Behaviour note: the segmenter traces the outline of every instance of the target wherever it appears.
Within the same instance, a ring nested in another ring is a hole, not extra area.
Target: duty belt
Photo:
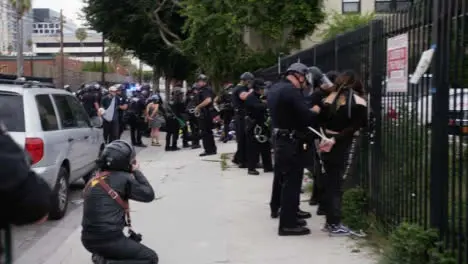
[[[286,129],[274,128],[273,132],[276,138],[277,137],[293,139],[296,139],[296,131],[294,130]]]

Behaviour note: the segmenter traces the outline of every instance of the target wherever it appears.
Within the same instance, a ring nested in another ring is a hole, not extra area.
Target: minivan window
[[[42,95],[37,95],[36,97],[36,101],[40,118],[41,123],[43,131],[52,131],[57,130],[59,129],[57,117],[50,96],[46,94]]]
[[[19,94],[15,93],[7,92],[0,92],[0,121],[6,127],[8,131],[15,132],[25,132],[25,122],[24,111],[23,96]]]
[[[77,128],[78,126],[77,120],[75,118],[73,114],[73,112],[68,103],[67,99],[65,95],[53,95],[54,100],[60,116],[62,127],[64,129],[73,128]]]
[[[81,104],[75,97],[71,96],[66,96],[68,102],[72,110],[78,125],[81,128],[87,128],[91,127],[89,117],[83,106]]]

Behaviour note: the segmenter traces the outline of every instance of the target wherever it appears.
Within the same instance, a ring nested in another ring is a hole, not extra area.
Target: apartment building
[[[9,52],[9,51],[16,52],[17,46],[17,41],[18,37],[16,23],[16,12],[14,7],[10,4],[10,0],[0,0],[0,52],[5,54]],[[20,27],[22,28],[23,40],[23,49],[25,52],[29,51],[28,41],[31,37],[33,18],[32,11],[28,11],[23,17],[20,23]]]
[[[33,11],[34,21],[32,30],[32,34],[36,36],[41,35],[48,36],[56,34],[60,34],[60,13],[54,10],[46,8],[34,8]],[[64,34],[74,34],[78,26],[71,20],[65,17],[64,18]]]
[[[363,14],[371,12],[375,12],[377,15],[382,14],[386,14],[391,13],[395,11],[404,10],[408,8],[413,0],[323,0],[323,8],[326,14],[331,14],[335,12],[343,14]],[[314,34],[308,37],[301,41],[300,46],[300,51],[311,47],[321,42],[323,40],[320,36],[322,32],[326,27],[325,25],[320,25]]]
[[[0,0],[0,53],[7,53],[9,50],[9,45],[11,49],[15,36],[16,30],[12,31],[14,28],[15,23],[14,18],[14,10],[10,4],[9,0]]]

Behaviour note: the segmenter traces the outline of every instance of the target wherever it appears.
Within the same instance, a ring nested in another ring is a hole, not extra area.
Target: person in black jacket
[[[156,252],[140,243],[142,236],[134,232],[131,226],[128,204],[129,199],[147,203],[153,201],[155,197],[154,190],[146,178],[139,169],[135,158],[136,154],[132,146],[124,140],[116,140],[106,146],[98,160],[99,171],[95,177],[89,181],[84,191],[84,199],[81,240],[85,248],[93,254],[93,262],[101,264],[106,260],[115,260],[119,263],[144,264],[158,264],[158,257]],[[123,232],[125,227],[129,227],[129,237],[125,236]]]
[[[272,158],[271,155],[270,130],[266,123],[267,121],[267,106],[265,101],[262,101],[261,97],[264,91],[264,81],[257,79],[255,79],[252,86],[254,91],[248,95],[244,103],[246,112],[245,123],[246,142],[248,173],[250,175],[259,175],[259,173],[256,169],[259,158],[261,155],[264,171],[265,172],[273,172]]]
[[[180,129],[183,122],[181,118],[182,114],[185,110],[185,106],[183,100],[183,94],[181,90],[180,86],[178,87],[174,87],[174,91],[172,93],[172,97],[167,107],[166,122],[166,144],[165,151],[176,151],[181,149],[177,147],[177,143],[179,136]]]
[[[2,169],[0,172],[0,207],[4,212],[0,220],[0,228],[4,241],[0,241],[0,254],[2,258],[5,257],[5,262],[0,259],[0,263],[12,263],[11,244],[11,234],[10,225],[22,225],[34,223],[41,223],[47,220],[48,214],[51,208],[51,198],[52,192],[48,184],[31,170],[24,152],[13,140],[7,133],[5,128],[0,122],[0,162]],[[7,246],[4,251],[3,246]]]

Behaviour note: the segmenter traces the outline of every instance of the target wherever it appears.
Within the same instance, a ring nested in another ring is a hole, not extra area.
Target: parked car
[[[468,88],[451,88],[449,91],[449,111],[448,115],[449,121],[449,135],[468,135]],[[423,125],[430,126],[432,123],[432,95],[427,95],[422,97],[418,100],[412,110],[416,110],[419,123]]]
[[[53,190],[52,202],[53,208],[49,215],[49,219],[60,219],[66,214],[69,196],[69,184],[74,182],[83,177],[88,178],[95,169],[95,161],[104,146],[104,142],[101,130],[93,125],[86,111],[77,99],[70,93],[62,89],[55,89],[36,82],[20,82],[0,80],[0,121],[4,123],[13,139],[21,146],[23,146],[30,159],[32,168],[36,173],[45,179]]]

